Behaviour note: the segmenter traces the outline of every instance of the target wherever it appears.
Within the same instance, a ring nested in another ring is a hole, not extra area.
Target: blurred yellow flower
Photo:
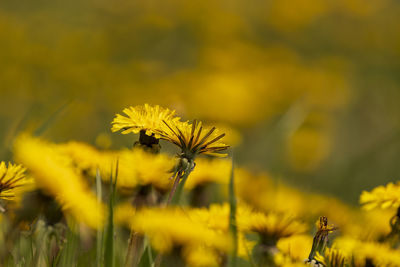
[[[188,180],[185,185],[185,189],[191,190],[197,186],[206,184],[211,183],[215,183],[224,185],[228,185],[232,164],[230,160],[220,159],[216,160],[214,159],[200,158],[196,160],[196,168],[192,171]]]
[[[377,207],[384,209],[389,208],[398,208],[400,205],[400,184],[398,183],[396,184],[390,183],[385,186],[379,186],[375,188],[370,192],[366,191],[363,191],[360,197],[360,203],[363,204],[363,209],[370,210]]]
[[[47,143],[37,138],[31,137],[27,135],[21,135],[16,140],[14,146],[15,157],[19,162],[23,163],[32,175],[36,182],[37,186],[43,190],[43,192],[52,196],[60,203],[64,211],[71,214],[76,220],[94,228],[99,228],[103,225],[104,219],[104,207],[99,203],[94,194],[90,192],[82,177],[78,174],[73,166],[71,159],[59,152],[55,146]]]
[[[204,208],[192,209],[188,212],[190,217],[194,220],[201,222],[206,225],[212,229],[225,232],[228,232],[229,226],[229,221],[230,207],[228,203],[221,204],[223,205],[217,204],[213,204],[208,208]],[[252,213],[249,207],[242,205],[238,205],[237,214],[237,225],[240,232],[243,227],[242,221],[247,219],[247,217]]]
[[[280,266],[287,266],[283,263],[292,262],[301,262],[305,260],[308,256],[310,249],[312,245],[313,239],[310,235],[294,235],[289,237],[279,239],[276,245],[279,251],[275,257],[275,262]]]
[[[19,165],[8,163],[8,166],[6,166],[5,162],[0,162],[0,199],[13,200],[16,196],[16,192],[20,187],[25,185],[29,182],[25,175],[26,169],[21,165]]]
[[[164,121],[172,123],[179,120],[181,118],[175,117],[175,111],[164,108],[157,105],[153,106],[146,104],[133,107],[126,108],[122,111],[128,116],[126,117],[118,113],[112,122],[112,126],[111,130],[114,132],[122,130],[122,134],[134,133],[138,133],[143,130],[147,136],[154,136],[155,138],[159,138],[162,136],[160,134],[165,125],[164,126]]]
[[[135,216],[136,209],[135,208],[130,201],[117,204],[114,208],[114,222],[118,224],[130,227],[130,223],[133,216]]]
[[[343,237],[335,240],[333,247],[338,248],[343,252],[346,258],[350,259],[354,262],[354,266],[366,266],[367,261],[369,261],[375,266],[400,266],[400,254],[397,250],[391,249],[386,243],[367,242],[349,238]]]
[[[329,131],[310,127],[301,127],[291,134],[287,144],[288,148],[288,156],[291,164],[294,170],[301,172],[310,172],[316,169],[322,162],[325,159],[329,156],[331,146],[330,142],[331,138],[329,135]]]
[[[144,234],[148,236],[153,247],[157,250],[164,253],[169,252],[175,246],[205,246],[223,251],[228,251],[230,239],[229,235],[213,230],[200,222],[190,218],[186,212],[180,208],[148,208],[137,211],[131,221],[133,229],[139,233]]]
[[[122,188],[133,188],[140,185],[153,184],[157,189],[167,190],[170,185],[169,177],[171,176],[170,171],[175,164],[175,159],[164,154],[153,154],[140,149],[113,151],[101,151],[88,144],[80,142],[67,142],[69,143],[57,145],[59,151],[68,156],[73,162],[76,167],[83,172],[88,173],[90,176],[95,177],[97,169],[99,169],[103,180],[108,183],[111,172],[111,167],[118,157],[119,163],[119,171],[117,183],[117,187]]]
[[[256,212],[251,215],[246,223],[249,230],[253,231],[258,233],[265,238],[275,241],[281,238],[303,233],[307,231],[308,227],[307,225],[294,219],[290,216],[273,212],[267,213]]]
[[[219,261],[219,257],[218,252],[217,254],[215,250],[205,247],[206,246],[186,246],[183,248],[182,255],[189,267],[205,267],[220,266]]]
[[[237,227],[240,233],[244,233],[255,232],[266,238],[272,239],[276,241],[280,238],[303,233],[308,229],[307,225],[295,220],[288,215],[275,213],[271,212],[267,214],[260,212],[253,211],[251,207],[239,203],[236,216],[237,223]],[[193,209],[187,212],[192,219],[201,222],[213,229],[227,233],[229,228],[229,218],[230,208],[228,203],[224,203],[223,205],[213,204],[208,208]],[[255,244],[251,243],[247,244],[243,243],[242,245],[246,245],[251,247]],[[243,254],[240,256],[245,256],[245,252],[243,249]]]

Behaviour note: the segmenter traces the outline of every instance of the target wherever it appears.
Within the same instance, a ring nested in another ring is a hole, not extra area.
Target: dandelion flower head
[[[275,262],[280,266],[285,266],[289,263],[298,262],[304,261],[305,257],[309,252],[309,249],[312,245],[313,240],[311,236],[307,235],[295,235],[288,237],[279,239],[276,246],[279,252],[275,256]]]
[[[227,154],[220,154],[219,152],[226,150],[229,146],[221,142],[221,140],[225,135],[225,133],[220,133],[216,127],[203,127],[202,122],[196,120],[191,123],[178,121],[172,124],[165,121],[164,122],[167,128],[164,128],[164,133],[162,138],[176,145],[182,149],[181,156],[191,161],[199,154],[201,154],[224,157]]]
[[[301,234],[307,231],[307,225],[301,222],[294,219],[290,216],[274,212],[271,212],[267,214],[259,212],[252,215],[249,219],[248,223],[248,227],[253,231],[258,233],[273,240],[278,240],[279,238],[293,236],[291,235]]]
[[[104,221],[104,207],[97,200],[95,195],[91,192],[81,176],[76,170],[72,164],[72,160],[60,152],[55,145],[50,144],[40,139],[26,135],[22,135],[16,138],[14,145],[14,153],[17,160],[23,164],[32,175],[38,187],[42,189],[47,194],[51,195],[59,202],[66,213],[72,215],[77,221],[82,222],[93,228],[97,228],[101,227]]]
[[[160,134],[165,126],[164,121],[171,123],[178,122],[180,118],[175,116],[175,111],[170,109],[161,107],[157,105],[153,106],[146,104],[144,105],[140,105],[133,107],[126,108],[122,111],[126,114],[126,116],[118,114],[116,116],[112,122],[112,126],[111,130],[114,132],[121,130],[123,134],[134,133],[138,133],[143,130],[147,136],[154,136],[155,138],[159,138],[162,136]]]
[[[160,252],[169,252],[175,246],[205,246],[221,250],[225,250],[229,245],[229,240],[228,236],[221,233],[210,228],[198,221],[191,219],[183,210],[176,208],[148,208],[137,211],[131,222],[132,229],[148,236],[153,247]]]
[[[19,165],[8,163],[8,166],[6,166],[5,162],[0,162],[0,198],[2,199],[11,200],[15,198],[16,194],[16,189],[27,184],[27,179],[25,175],[25,168],[21,165]]]

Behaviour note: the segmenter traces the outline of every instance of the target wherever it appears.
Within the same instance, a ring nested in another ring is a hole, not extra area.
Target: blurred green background
[[[336,195],[355,204],[361,191],[399,178],[400,138],[400,59],[400,1],[353,0],[197,1],[75,0],[65,1],[57,0],[21,1],[3,0],[0,5],[0,139],[3,143],[0,147],[1,160],[11,160],[12,139],[21,130],[35,130],[53,141],[79,140],[102,146],[104,140],[112,140],[111,149],[132,145],[132,137],[110,133],[110,121],[126,107],[146,103],[162,105],[174,109],[186,119],[196,118],[234,129],[242,134],[242,140],[235,150],[236,161],[257,170],[266,170],[276,179],[286,181],[307,190],[323,192]]]

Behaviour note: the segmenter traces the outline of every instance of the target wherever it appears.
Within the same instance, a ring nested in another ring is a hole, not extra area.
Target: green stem
[[[175,191],[174,193],[171,198],[172,198],[171,204],[176,205],[180,204],[183,192],[184,186],[192,170],[191,166],[185,170],[180,182],[179,183],[176,189],[176,193]],[[172,194],[172,191],[171,192]]]
[[[97,230],[96,249],[96,264],[97,266],[101,266],[102,250],[102,231],[100,228]],[[97,167],[96,174],[96,188],[97,200],[100,204],[102,201],[102,195],[101,178],[100,171]]]
[[[179,182],[182,177],[179,171],[176,175],[174,182],[174,183],[170,192],[166,203],[165,206],[168,206],[170,204],[175,193],[179,184]]]

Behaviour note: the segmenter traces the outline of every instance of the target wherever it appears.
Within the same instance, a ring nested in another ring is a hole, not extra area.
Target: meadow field
[[[393,0],[282,0],[224,1],[52,0],[3,0],[0,7],[0,266],[57,266],[212,267],[314,266],[341,267],[400,266],[400,41],[400,2]]]

